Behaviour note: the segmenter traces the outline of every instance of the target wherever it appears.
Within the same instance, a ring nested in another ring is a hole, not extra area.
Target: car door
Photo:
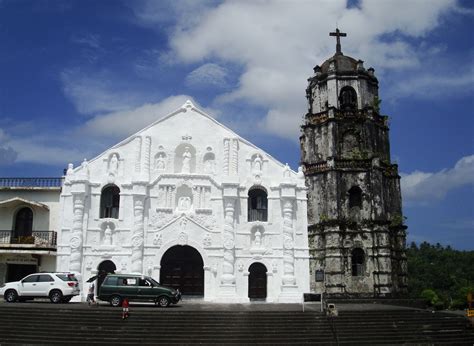
[[[138,278],[134,277],[119,277],[119,290],[122,297],[126,297],[133,300],[137,299],[138,287]]]
[[[38,293],[38,281],[39,275],[37,274],[32,274],[21,280],[21,284],[19,286],[19,295],[22,296],[36,296]]]
[[[146,301],[155,299],[155,296],[153,286],[151,282],[145,278],[140,278],[138,281],[138,299]]]
[[[37,296],[42,296],[46,297],[47,296],[54,285],[54,279],[48,274],[41,274],[38,279],[37,288],[38,291]]]

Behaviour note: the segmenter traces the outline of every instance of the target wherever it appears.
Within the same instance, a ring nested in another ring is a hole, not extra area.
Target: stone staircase
[[[465,317],[449,313],[420,310],[413,310],[366,311],[342,311],[337,317],[329,318],[337,344],[373,344],[377,345],[384,344],[415,344],[430,345],[434,344],[445,345],[474,345],[474,330],[470,323]]]
[[[207,308],[192,310],[175,307],[166,309],[132,306],[130,319],[121,320],[121,309],[115,309],[108,306],[90,307],[83,304],[73,304],[55,305],[49,304],[19,303],[17,304],[0,304],[0,344],[83,344],[218,344],[227,345],[234,344],[289,345],[301,344],[322,345],[353,344],[365,345],[372,344],[437,344],[474,345],[474,331],[466,319],[461,316],[443,313],[435,313],[419,310],[355,311],[341,311],[338,317],[329,318],[316,311],[272,311],[239,310],[234,308],[228,310]]]

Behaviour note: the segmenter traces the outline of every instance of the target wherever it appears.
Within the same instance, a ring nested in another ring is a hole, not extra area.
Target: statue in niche
[[[191,198],[187,196],[183,196],[185,197],[180,197],[178,201],[178,211],[186,211],[190,210],[191,206]]]
[[[254,241],[255,247],[260,248],[262,244],[262,235],[260,231],[258,229],[255,233],[255,239]]]
[[[190,173],[191,167],[191,159],[192,155],[189,150],[189,147],[185,147],[185,150],[182,156],[183,160],[182,161],[182,166],[181,173]]]
[[[112,231],[108,224],[104,232],[104,237],[103,244],[106,245],[112,245]]]
[[[262,169],[262,160],[260,156],[261,155],[256,155],[253,162],[252,172],[255,174],[257,174],[261,173]]]
[[[213,158],[209,158],[204,161],[204,169],[205,173],[212,174],[214,173],[214,169],[215,163],[214,165],[214,160]]]
[[[164,171],[166,167],[165,160],[165,154],[163,153],[159,153],[155,161],[155,168],[159,171]]]
[[[118,164],[119,166],[118,158],[117,154],[114,153],[110,159],[109,164],[109,173],[114,175],[117,176],[118,172]]]

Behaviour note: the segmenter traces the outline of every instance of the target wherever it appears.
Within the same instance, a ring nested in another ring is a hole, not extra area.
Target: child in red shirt
[[[122,319],[128,318],[129,316],[129,302],[127,298],[124,298],[122,304]]]

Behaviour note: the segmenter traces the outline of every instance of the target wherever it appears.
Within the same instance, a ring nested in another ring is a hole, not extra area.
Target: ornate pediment
[[[177,232],[185,231],[195,229],[203,230],[209,233],[219,233],[219,230],[216,230],[216,221],[211,213],[195,213],[189,214],[183,213],[181,214],[172,214],[166,215],[167,219],[156,224],[149,224],[153,227],[160,232],[164,231],[168,229],[172,229]]]

